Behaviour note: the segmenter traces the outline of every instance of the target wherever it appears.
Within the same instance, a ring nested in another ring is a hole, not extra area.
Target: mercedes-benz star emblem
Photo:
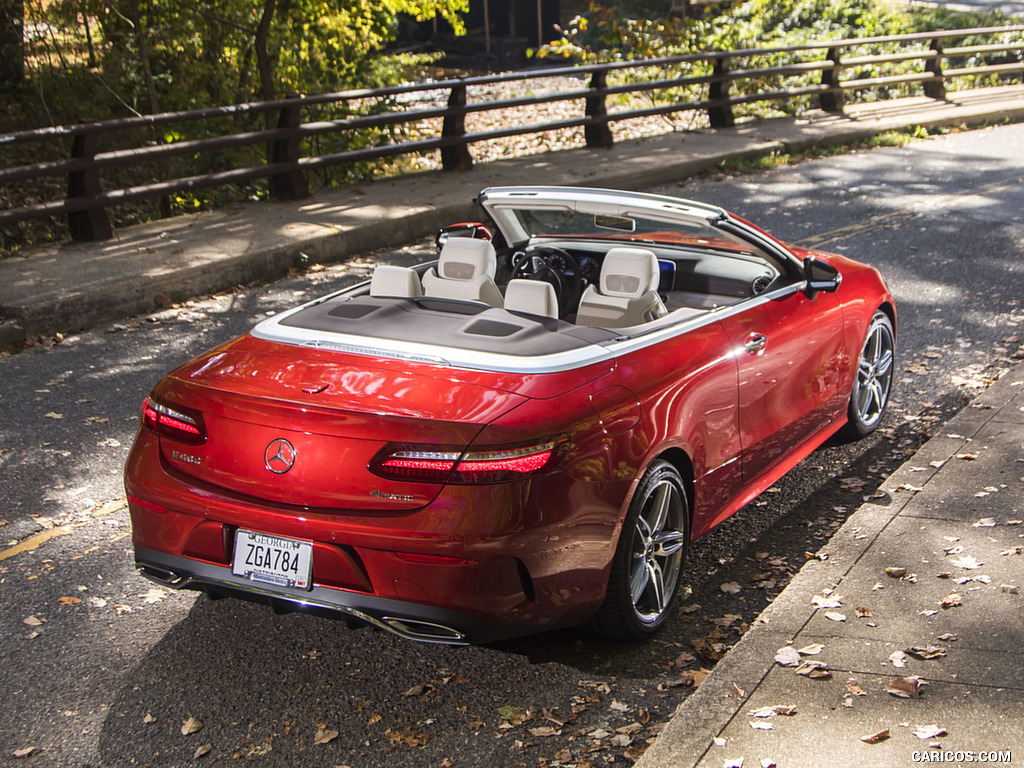
[[[272,441],[267,447],[264,454],[266,468],[270,471],[276,474],[283,474],[288,472],[292,467],[296,458],[297,452],[290,442],[284,439],[279,438]]]

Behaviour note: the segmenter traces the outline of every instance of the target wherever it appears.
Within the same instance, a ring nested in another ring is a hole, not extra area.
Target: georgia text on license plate
[[[309,589],[312,555],[312,546],[310,542],[269,535],[247,530],[239,529],[236,534],[232,573],[252,580],[282,586]]]

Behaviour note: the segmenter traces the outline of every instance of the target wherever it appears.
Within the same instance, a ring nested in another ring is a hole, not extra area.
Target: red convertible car
[[[161,379],[144,403],[141,423],[125,472],[139,572],[165,586],[268,602],[277,609],[313,611],[373,625],[417,641],[458,644],[490,641],[554,627],[582,624],[611,639],[645,639],[669,618],[688,545],[754,498],[840,428],[863,437],[883,419],[894,371],[895,317],[894,300],[878,271],[846,258],[794,248],[719,208],[685,200],[631,192],[561,187],[488,188],[477,198],[486,222],[456,225],[441,232],[438,262],[415,268],[378,265],[370,280],[267,319],[242,336],[192,360]]]

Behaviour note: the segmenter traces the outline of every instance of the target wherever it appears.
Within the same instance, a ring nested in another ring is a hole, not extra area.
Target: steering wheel
[[[512,264],[513,270],[512,277],[539,280],[550,283],[554,288],[558,303],[559,318],[574,311],[582,295],[584,287],[581,268],[578,262],[568,251],[556,246],[539,246],[526,251],[519,251],[514,254]]]

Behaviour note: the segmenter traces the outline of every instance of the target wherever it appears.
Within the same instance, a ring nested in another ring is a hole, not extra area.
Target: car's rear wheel
[[[848,408],[848,430],[853,437],[863,437],[874,431],[883,419],[889,398],[895,366],[895,336],[891,320],[883,311],[877,311],[869,326],[861,352]]]
[[[658,460],[645,473],[631,502],[613,561],[605,600],[599,612],[591,622],[591,628],[599,634],[612,640],[627,641],[644,639],[654,633],[667,619],[678,588],[688,540],[689,509],[685,486],[677,470],[669,462]]]

